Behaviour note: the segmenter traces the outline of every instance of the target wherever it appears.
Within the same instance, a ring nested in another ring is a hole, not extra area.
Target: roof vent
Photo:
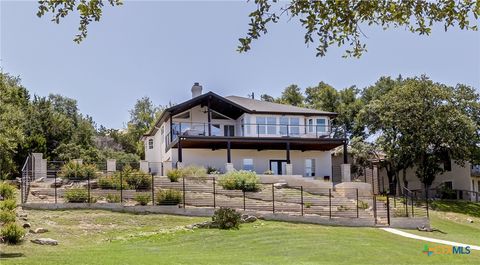
[[[194,98],[200,96],[202,93],[202,89],[203,89],[201,85],[197,82],[195,82],[191,89],[192,94],[192,98]]]

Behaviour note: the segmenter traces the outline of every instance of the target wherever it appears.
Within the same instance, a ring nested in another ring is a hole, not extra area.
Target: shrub
[[[178,182],[178,179],[182,177],[182,171],[179,169],[172,169],[167,172],[167,176],[171,182]]]
[[[254,191],[259,190],[260,186],[259,184],[260,180],[256,173],[251,171],[239,170],[241,171],[233,171],[226,174],[219,179],[219,183],[224,189],[231,190]]]
[[[74,203],[83,203],[88,201],[88,194],[87,189],[83,188],[70,188],[65,191],[65,195],[64,196],[67,201],[67,202]]]
[[[346,211],[350,210],[350,208],[346,206],[342,205],[340,205],[337,209],[337,210],[343,212],[341,211]]]
[[[123,178],[131,189],[141,190],[146,189],[150,189],[151,187],[151,175],[142,171],[136,170],[131,170],[133,171],[123,172]]]
[[[112,176],[103,176],[98,179],[98,184],[100,188],[105,189],[113,189],[120,190],[121,188],[125,189],[129,189],[129,186],[125,179],[122,179],[123,185],[120,185],[120,175],[118,174],[116,174]]]
[[[9,199],[0,202],[0,210],[3,211],[14,211],[17,205],[16,206],[16,201],[13,199]]]
[[[358,202],[358,208],[361,209],[368,209],[369,205],[368,203],[360,200]]]
[[[179,204],[182,200],[182,194],[179,190],[169,189],[162,189],[157,192],[156,197],[156,201],[158,205],[175,205]]]
[[[306,208],[311,208],[312,205],[314,205],[310,202],[305,202],[304,205]]]
[[[221,173],[220,170],[217,169],[217,168],[210,166],[208,166],[206,170],[207,174],[213,174],[217,175]]]
[[[238,229],[241,221],[241,214],[236,211],[236,210],[229,208],[225,208],[221,207],[221,208],[215,211],[212,220],[220,229]]]
[[[272,175],[275,173],[273,171],[269,170],[266,171],[262,174],[267,175]]]
[[[91,164],[82,164],[75,162],[71,161],[62,166],[62,167],[58,175],[62,178],[67,179],[79,180],[83,180],[92,179],[96,177],[96,173],[97,169],[95,165]]]
[[[8,183],[4,182],[0,182],[0,195],[4,200],[9,199],[14,199],[15,195],[15,192],[16,188],[12,185]]]
[[[151,200],[151,196],[148,194],[137,194],[135,197],[135,201],[136,201],[141,205],[143,206],[148,204]]]
[[[0,234],[4,241],[8,244],[16,244],[20,243],[22,239],[25,235],[25,232],[23,228],[17,224],[13,222],[12,223],[8,223],[2,227]]]
[[[207,170],[203,167],[192,165],[190,165],[180,170],[182,173],[182,177],[186,177],[200,181],[204,182],[205,180],[206,182],[207,174]]]
[[[117,203],[121,202],[121,199],[119,195],[117,194],[107,194],[106,199],[107,202],[110,203]]]
[[[6,224],[4,223],[8,223],[15,222],[15,217],[16,219],[15,213],[11,211],[0,211],[0,222]]]

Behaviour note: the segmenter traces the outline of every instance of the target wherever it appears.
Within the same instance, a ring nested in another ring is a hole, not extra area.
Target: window
[[[163,137],[164,131],[164,126],[162,125],[160,129],[160,133]]]
[[[326,129],[326,120],[323,118],[318,118],[317,120],[316,118],[317,132],[324,132],[328,131]]]
[[[187,111],[186,112],[179,114],[175,116],[174,117],[174,118],[183,119],[189,119],[190,117],[190,113],[191,112]]]
[[[214,119],[219,119],[228,120],[229,118],[221,114],[214,111],[211,111],[211,118]]]
[[[256,117],[257,130],[257,134],[265,134],[266,132],[266,127],[265,129],[266,122],[266,118],[264,117]]]
[[[290,118],[290,130],[289,134],[292,135],[299,135],[299,118],[297,117],[293,117],[295,118]]]
[[[253,171],[254,170],[253,159],[247,158],[245,159],[243,159],[243,170]]]
[[[267,117],[267,133],[270,134],[276,134],[276,117]]]
[[[315,175],[315,159],[306,159],[305,162],[305,176],[310,177],[316,176]]]
[[[220,124],[212,124],[211,127],[211,135],[214,136],[221,136],[222,134],[222,132],[220,128],[221,128]]]
[[[313,119],[308,119],[308,132],[310,133],[314,133]]]
[[[232,125],[224,125],[224,136],[233,136],[235,135],[234,130],[234,126]]]
[[[154,145],[154,143],[153,139],[149,139],[148,142],[148,147],[149,149],[153,149]]]
[[[448,182],[444,182],[444,185],[446,189],[448,189],[452,190],[453,189],[453,185],[452,181],[446,181]]]
[[[443,164],[444,164],[444,170],[447,171],[451,171],[452,169],[451,161],[450,159],[446,159]]]
[[[280,130],[280,134],[283,135],[288,135],[288,127],[289,121],[288,117],[281,117],[279,118]]]

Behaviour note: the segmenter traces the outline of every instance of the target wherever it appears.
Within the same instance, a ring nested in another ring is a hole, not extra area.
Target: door
[[[287,162],[286,160],[270,160],[270,165],[269,167],[271,171],[272,171],[274,175],[281,175],[285,174],[286,170],[286,166]]]

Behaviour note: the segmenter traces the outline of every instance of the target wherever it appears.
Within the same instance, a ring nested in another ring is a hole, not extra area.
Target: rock
[[[55,183],[55,181],[52,183],[51,183],[50,187],[53,188],[57,187],[57,188],[62,186],[63,185],[63,181],[62,179],[58,179],[58,177]]]
[[[39,197],[42,201],[43,200],[47,198],[47,195],[40,194],[39,196],[38,194],[38,199]]]
[[[19,213],[16,215],[20,218],[27,218],[27,214],[25,213]]]
[[[209,221],[205,221],[205,222],[193,224],[191,225],[187,225],[186,228],[189,229],[206,228],[216,228],[219,226],[214,223],[215,222]]]
[[[285,188],[289,186],[287,185],[289,184],[285,183],[281,182],[283,183],[277,183],[273,184],[274,187],[278,189]]]
[[[31,233],[35,233],[36,234],[48,232],[48,229],[42,228],[38,228],[34,230],[30,230]]]
[[[44,182],[45,178],[46,177],[43,177],[39,178],[33,181],[36,182]]]
[[[30,228],[31,227],[30,223],[24,223],[23,226],[23,228]]]
[[[473,219],[469,218],[468,217],[467,222],[472,223],[474,223]]]
[[[35,239],[32,239],[31,242],[36,244],[45,245],[58,245],[58,241],[50,238],[39,238]]]
[[[251,223],[257,221],[257,217],[253,216],[248,216],[247,218],[243,219],[242,220],[243,223]]]
[[[25,217],[20,218],[24,221],[28,221],[28,219],[29,218]]]

